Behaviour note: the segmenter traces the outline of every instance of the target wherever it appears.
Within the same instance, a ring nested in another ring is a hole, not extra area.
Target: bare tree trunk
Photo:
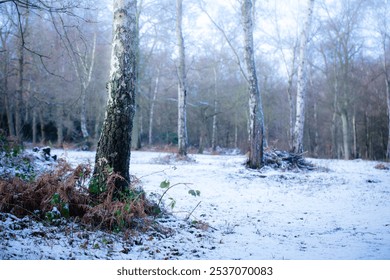
[[[157,72],[157,74],[155,82],[155,86],[152,99],[150,110],[149,122],[149,126],[148,137],[149,145],[152,145],[153,143],[153,129],[154,113],[154,109],[157,98],[159,83],[160,69],[158,69]]]
[[[317,100],[315,100],[314,105],[314,122],[315,126],[314,147],[314,156],[317,157],[319,156],[319,143],[318,120],[318,109]]]
[[[182,31],[182,17],[183,13],[182,4],[183,0],[176,0],[176,28],[177,46],[179,55],[178,62],[178,77],[179,81],[178,86],[178,154],[182,156],[187,155],[187,131],[186,108],[187,98],[186,77],[185,58],[185,54],[184,41]]]
[[[370,158],[370,126],[370,122],[368,114],[368,110],[366,108],[365,113],[365,134],[366,142],[365,140],[366,148],[366,159]]]
[[[388,126],[387,145],[385,153],[386,160],[390,160],[390,78],[388,56],[389,47],[388,46],[390,38],[389,31],[389,27],[388,16],[389,10],[388,1],[386,0],[380,4],[383,4],[379,10],[378,8],[377,20],[378,18],[378,30],[380,34],[381,46],[382,50],[382,65],[385,78],[386,99],[387,109],[387,120]]]
[[[32,141],[33,145],[36,145],[37,141],[37,117],[36,108],[34,107],[31,109],[33,110],[32,115]]]
[[[215,152],[217,147],[217,122],[218,102],[218,88],[217,84],[218,84],[217,74],[217,70],[218,69],[214,68],[214,113],[213,118],[212,133],[212,137],[211,141],[212,151]]]
[[[82,135],[84,139],[86,139],[90,136],[89,135],[87,127],[87,122],[86,99],[86,89],[84,88],[82,88],[81,93],[81,106],[80,119],[80,123]]]
[[[200,118],[201,122],[199,128],[199,135],[200,133],[199,140],[199,145],[198,152],[199,154],[203,154],[206,140],[207,132],[207,123],[208,117],[206,113],[208,108],[209,107],[200,107]]]
[[[352,118],[352,122],[353,138],[353,156],[354,158],[358,158],[357,143],[357,135],[356,118],[356,114],[354,109],[354,113]]]
[[[300,41],[300,50],[298,70],[297,98],[296,105],[296,116],[294,129],[293,134],[293,145],[292,150],[296,153],[303,153],[303,142],[304,128],[305,114],[306,92],[307,77],[306,76],[306,66],[307,62],[306,55],[307,43],[308,43],[313,11],[314,4],[314,0],[308,0],[308,8],[307,17],[302,30]]]
[[[250,135],[248,167],[254,169],[258,169],[262,167],[264,163],[263,153],[264,147],[264,116],[262,108],[262,102],[259,88],[257,78],[254,54],[253,33],[253,22],[252,18],[253,12],[253,4],[251,0],[243,0],[241,4],[242,19],[244,35],[245,61],[247,73],[247,78],[249,95],[250,123],[249,135]]]
[[[337,125],[337,114],[335,110],[332,115],[331,130],[331,142],[332,140],[331,149],[331,157],[333,158],[337,158],[338,156],[337,152],[338,148],[338,143],[337,139],[338,134]]]
[[[10,99],[8,85],[8,78],[9,74],[8,72],[10,61],[10,57],[7,44],[10,33],[5,33],[7,32],[1,33],[0,31],[0,37],[2,46],[4,50],[3,53],[4,58],[2,71],[3,71],[4,76],[3,81],[4,105],[7,118],[7,123],[9,134],[9,136],[13,136],[12,137],[16,136],[15,129],[15,127],[13,115],[13,100]]]
[[[16,136],[14,120],[13,114],[14,108],[12,100],[10,100],[9,96],[8,81],[8,77],[9,73],[8,72],[9,62],[8,55],[8,51],[3,51],[5,52],[7,57],[6,61],[4,61],[4,66],[2,70],[4,74],[3,83],[4,101],[4,105],[7,118],[7,122],[9,134],[9,136],[13,137]],[[2,37],[2,44],[5,49],[6,49],[6,42],[5,38]]]
[[[292,95],[293,75],[294,74],[290,74],[288,80],[287,96],[288,100],[289,108],[289,129],[287,130],[288,142],[291,151],[293,149],[293,145],[294,125],[294,104]]]
[[[16,136],[19,142],[23,141],[22,140],[22,105],[23,101],[24,83],[24,47],[23,43],[19,45],[18,54],[18,79],[17,88],[15,96],[15,130]]]
[[[319,136],[318,117],[318,100],[316,91],[312,91],[313,105],[313,119],[314,131],[313,150],[313,155],[316,157],[318,157],[319,141]],[[312,88],[314,88],[313,74],[312,67],[311,68],[309,81],[311,89]]]
[[[349,161],[350,157],[349,136],[348,122],[348,118],[347,114],[343,109],[340,116],[341,118],[342,126],[343,144],[344,159]]]
[[[386,156],[387,160],[390,160],[390,80],[388,77],[386,80],[386,91],[387,103],[387,107],[388,125],[388,138],[387,145]]]
[[[39,115],[40,126],[41,138],[40,142],[43,144],[46,140],[45,130],[45,126],[44,121],[43,114],[42,110],[39,110],[38,116]]]
[[[382,40],[383,40],[382,44],[383,52],[383,63],[382,63],[385,76],[386,99],[387,108],[388,126],[388,136],[386,154],[386,159],[390,160],[390,76],[388,68],[388,62],[386,56],[386,52],[387,48],[386,45],[386,41],[387,37],[385,33],[381,35],[383,36]]]
[[[63,141],[64,137],[63,132],[63,109],[61,105],[59,107],[58,105],[57,112],[56,126],[57,128],[57,145],[58,147],[62,147],[63,145]]]
[[[76,72],[78,78],[80,82],[80,107],[81,105],[80,114],[80,123],[82,135],[85,140],[89,137],[89,133],[87,127],[87,110],[86,97],[88,88],[92,79],[92,75],[94,68],[96,48],[96,33],[95,31],[92,48],[89,55],[83,54],[79,47],[80,46],[76,46],[77,50],[75,50],[71,46],[72,53],[70,54],[72,61],[73,66]],[[73,44],[69,41],[70,46]]]
[[[7,118],[7,122],[10,136],[16,136],[14,120],[13,111],[13,106],[11,101],[8,97],[8,91],[6,86],[5,96],[5,100],[4,98],[6,112]]]
[[[19,20],[18,27],[21,33],[20,36],[20,44],[18,48],[18,62],[17,85],[15,103],[15,130],[16,136],[19,142],[22,142],[22,131],[23,127],[22,112],[23,103],[24,85],[24,74],[25,58],[24,54],[25,42],[27,36],[27,32],[29,28],[29,7],[27,6],[23,17],[25,22]],[[24,27],[23,25],[24,22]]]
[[[131,135],[133,122],[133,118],[135,113],[135,101],[137,78],[138,33],[137,26],[137,0],[113,0],[114,14],[110,77],[108,84],[108,98],[105,118],[100,138],[98,142],[96,155],[93,181],[100,186],[104,186],[107,179],[104,174],[108,174],[106,168],[109,167],[115,172],[120,174],[124,180],[115,179],[116,194],[124,191],[128,188],[130,180],[130,175]]]

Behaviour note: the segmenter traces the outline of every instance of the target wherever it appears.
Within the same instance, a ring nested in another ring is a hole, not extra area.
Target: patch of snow
[[[158,232],[140,233],[127,239],[120,235],[87,230],[76,224],[66,224],[56,227],[33,221],[28,218],[19,219],[9,214],[0,214],[0,259],[211,259],[287,259],[326,260],[390,259],[390,171],[374,169],[378,162],[360,160],[356,161],[309,159],[313,163],[324,168],[314,171],[280,171],[268,168],[258,171],[248,170],[244,165],[246,158],[242,155],[191,155],[195,162],[175,162],[171,160],[167,165],[155,160],[169,155],[165,153],[132,151],[130,172],[141,180],[143,187],[151,199],[158,200],[164,191],[160,187],[160,183],[165,180],[178,185],[169,190],[162,200],[168,206],[171,198],[177,201],[171,215],[160,219],[160,224],[170,230],[165,233]],[[56,150],[52,152],[74,164],[93,162],[95,154],[91,152]],[[195,197],[188,194],[189,189],[199,190],[201,195]],[[191,214],[189,221],[184,220]]]
[[[36,148],[32,150],[28,150],[17,152],[0,152],[0,177],[5,178],[15,177],[20,177],[27,180],[35,178],[44,172],[51,170],[57,166],[57,155],[50,155],[50,148],[47,147],[42,149]]]

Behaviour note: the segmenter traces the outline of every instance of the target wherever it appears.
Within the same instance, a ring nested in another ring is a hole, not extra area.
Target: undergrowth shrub
[[[134,227],[147,229],[146,217],[156,212],[156,204],[149,202],[142,191],[138,191],[132,186],[118,198],[113,196],[115,189],[114,180],[123,179],[119,175],[112,172],[108,177],[105,188],[94,195],[90,193],[89,185],[92,171],[90,165],[80,165],[74,168],[64,161],[59,161],[57,168],[50,172],[46,172],[33,181],[25,181],[18,177],[6,178],[0,178],[0,211],[11,213],[19,217],[31,215],[39,219],[56,224],[60,219],[76,218],[87,226],[112,231],[121,231]]]
[[[33,164],[33,158],[24,153],[23,147],[16,139],[8,137],[0,130],[0,173],[1,177],[18,177],[26,181],[35,179],[36,175]]]

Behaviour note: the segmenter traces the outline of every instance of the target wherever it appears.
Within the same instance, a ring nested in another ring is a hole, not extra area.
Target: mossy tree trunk
[[[131,135],[133,122],[133,118],[135,113],[135,102],[137,71],[138,38],[137,21],[136,15],[137,9],[137,0],[114,0],[113,44],[112,45],[110,78],[108,84],[108,98],[105,118],[100,138],[98,143],[95,161],[94,175],[94,179],[98,178],[99,184],[104,184],[106,179],[107,168],[123,177],[124,180],[116,179],[115,183],[116,193],[124,191],[128,188],[130,179],[130,173]]]

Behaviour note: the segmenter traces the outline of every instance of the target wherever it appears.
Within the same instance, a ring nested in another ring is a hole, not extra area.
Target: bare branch
[[[225,31],[211,16],[203,6],[201,2],[200,3],[200,8],[206,15],[212,23],[221,33],[225,39],[232,51],[236,58],[236,62],[245,80],[248,81],[247,75],[246,74],[242,66],[241,60],[239,55]]]

